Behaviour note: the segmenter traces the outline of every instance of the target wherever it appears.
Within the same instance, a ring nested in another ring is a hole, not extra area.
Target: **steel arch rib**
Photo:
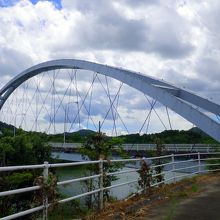
[[[47,71],[61,68],[64,69],[72,68],[73,69],[81,69],[90,70],[110,77],[118,80],[150,96],[171,109],[186,119],[194,124],[202,130],[218,141],[220,141],[220,124],[200,111],[193,106],[197,106],[215,114],[220,115],[220,105],[217,104],[183,89],[177,87],[169,83],[135,72],[128,70],[105,65],[91,62],[87,61],[71,59],[61,59],[59,60],[54,60],[38,64],[29,68],[22,72],[6,84],[0,91],[0,111],[8,97],[12,94],[15,89],[25,81],[32,77],[45,71]]]

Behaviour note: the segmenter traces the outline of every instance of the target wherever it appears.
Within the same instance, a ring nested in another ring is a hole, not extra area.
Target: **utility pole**
[[[65,105],[65,109],[64,112],[65,110],[64,115],[65,113],[64,120],[64,130],[63,141],[63,145],[65,145],[66,141],[66,134],[67,120],[67,107],[69,107],[69,104],[78,104],[78,102],[76,101],[74,102],[69,102]]]
[[[98,153],[100,159],[101,156],[101,125],[99,120],[98,134],[98,150],[99,152]]]
[[[99,181],[99,186],[100,190],[99,195],[99,210],[102,210],[103,208],[103,175],[104,177],[103,168],[103,160],[104,158],[102,154],[101,156],[101,125],[99,120],[98,136],[98,141],[97,139],[98,143],[97,142],[98,146],[99,154],[98,152],[99,160],[99,172],[100,176]]]
[[[17,125],[17,116],[25,116],[25,114],[23,113],[21,114],[16,114],[14,119],[14,123],[13,134],[14,138],[16,135],[17,126],[16,128]],[[19,127],[20,129],[20,126]]]
[[[101,128],[100,121],[99,122],[99,135],[100,133]]]
[[[64,118],[65,116],[64,121],[64,132],[63,143],[65,146],[66,140],[66,106],[65,108],[65,114]]]
[[[18,116],[15,115],[14,123],[14,127],[13,132],[15,138],[16,135],[16,117]]]

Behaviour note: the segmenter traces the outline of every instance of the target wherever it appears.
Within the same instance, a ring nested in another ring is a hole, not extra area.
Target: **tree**
[[[127,156],[126,155],[123,150],[121,146],[122,142],[122,139],[116,138],[109,138],[104,134],[100,132],[98,132],[87,139],[85,143],[80,150],[80,152],[85,160],[98,160],[101,158],[104,160],[110,161],[111,160],[113,151],[116,151],[123,157]],[[103,164],[103,187],[107,187],[111,185],[111,182],[117,179],[117,177],[115,176],[110,176],[106,175],[106,173],[113,172],[115,172],[121,168],[122,168],[122,164],[112,164],[109,162]],[[93,164],[85,167],[87,171],[90,175],[94,175],[99,173],[99,165],[97,164]],[[98,182],[93,180],[88,180],[90,181],[86,181],[86,187],[88,191],[90,191],[94,189],[98,186]],[[97,201],[99,197],[93,197],[91,196],[86,200],[88,207],[92,208],[93,199]],[[109,200],[110,196],[108,190],[105,190],[104,193],[103,198],[104,196],[104,201]]]
[[[155,181],[158,183],[162,182],[164,180],[164,176],[161,174],[163,170],[163,167],[165,166],[162,165],[164,160],[165,159],[159,158],[157,159],[156,159],[154,164],[156,165],[155,170],[155,174],[157,174],[157,176],[155,176]],[[164,155],[165,146],[164,146],[159,138],[157,138],[155,139],[156,149],[155,156],[158,157],[162,156],[163,155]]]
[[[150,167],[151,166],[147,164],[146,161],[142,160],[141,161],[141,167],[139,171],[138,171],[140,178],[138,181],[139,186],[143,189],[143,191],[145,194],[148,193],[151,187],[151,185],[153,182],[152,171]]]
[[[21,131],[19,131],[18,135],[14,137],[2,137],[0,140],[0,156],[1,166],[25,165],[30,164],[39,164],[45,161],[50,161],[51,147],[46,143],[46,139],[31,133],[28,134]],[[0,191],[5,191],[13,189],[26,187],[32,185],[33,185],[34,179],[41,174],[42,170],[34,170],[30,171],[26,171],[8,172],[1,173],[0,180]],[[23,193],[17,195],[9,196],[0,198],[0,217],[6,216],[14,213],[19,212],[25,209],[31,208],[31,202],[33,198],[33,194],[27,193]]]

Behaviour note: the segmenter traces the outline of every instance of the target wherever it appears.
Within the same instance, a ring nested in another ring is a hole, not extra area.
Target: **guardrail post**
[[[198,172],[201,173],[201,163],[200,152],[198,152],[198,168],[199,168]]]
[[[99,186],[100,190],[99,195],[99,210],[102,210],[103,208],[103,161],[102,157],[100,157],[99,164],[99,172],[100,176],[99,181]]]
[[[43,214],[43,220],[47,220],[48,218],[48,198],[47,194],[44,194],[43,197],[43,207],[44,205]],[[47,184],[48,179],[49,167],[48,162],[44,162],[43,178],[44,184]]]
[[[175,161],[174,154],[171,155],[172,159],[172,169],[173,177],[173,181],[176,182],[176,176],[175,178],[176,174],[175,176],[175,170],[174,172],[175,168]]]

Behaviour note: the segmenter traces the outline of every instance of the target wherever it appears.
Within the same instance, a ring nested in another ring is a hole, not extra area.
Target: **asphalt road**
[[[220,178],[219,178],[213,182],[207,184],[207,185],[203,186],[203,190],[197,195],[191,198],[184,199],[180,201],[176,202],[176,204],[170,202],[163,204],[159,207],[154,207],[146,218],[141,218],[148,220],[148,219],[153,220],[220,220]],[[168,211],[173,213],[168,214]]]

